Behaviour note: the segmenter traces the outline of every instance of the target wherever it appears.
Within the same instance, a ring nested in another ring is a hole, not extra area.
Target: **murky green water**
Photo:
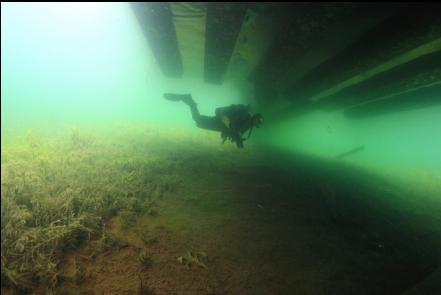
[[[242,151],[229,142],[222,145],[219,134],[197,128],[186,105],[163,100],[164,92],[191,93],[202,114],[213,115],[215,108],[236,103],[253,103],[251,94],[243,85],[228,81],[221,86],[205,84],[197,72],[184,74],[183,79],[168,79],[163,76],[128,4],[27,4],[1,3],[1,157],[2,291],[13,294],[19,290],[37,294],[132,294],[288,294],[398,294],[439,273],[441,251],[441,106],[433,107],[357,120],[348,119],[340,112],[317,111],[280,120],[265,120],[262,128],[255,130]]]

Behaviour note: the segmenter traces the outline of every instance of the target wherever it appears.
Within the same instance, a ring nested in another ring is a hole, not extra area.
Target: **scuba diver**
[[[235,142],[238,148],[243,148],[243,143],[246,139],[242,136],[248,129],[249,131],[247,138],[249,138],[254,127],[258,128],[263,120],[263,116],[259,114],[250,115],[250,105],[247,106],[239,104],[233,104],[227,107],[220,107],[215,110],[215,116],[205,116],[200,114],[196,104],[190,94],[179,94],[165,93],[164,98],[170,101],[182,101],[190,107],[193,119],[196,123],[197,127],[209,130],[217,131],[221,132],[222,144],[228,139],[232,142]]]

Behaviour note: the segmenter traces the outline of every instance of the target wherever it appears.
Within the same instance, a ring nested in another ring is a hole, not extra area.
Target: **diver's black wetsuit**
[[[192,115],[193,120],[196,122],[197,127],[204,129],[215,131],[223,131],[225,127],[217,116],[209,116],[201,115],[197,107],[196,103],[192,100],[192,103],[187,103],[187,104],[190,108]]]
[[[252,118],[248,110],[248,107],[243,105],[232,105],[225,107],[217,108],[215,112],[216,116],[209,116],[201,115],[196,104],[190,95],[168,94],[164,94],[164,97],[169,100],[176,101],[182,101],[189,106],[192,114],[192,117],[198,127],[209,130],[222,132],[220,133],[224,143],[228,139],[235,143],[239,148],[243,148],[243,142],[245,139],[241,137],[245,132],[253,127]]]

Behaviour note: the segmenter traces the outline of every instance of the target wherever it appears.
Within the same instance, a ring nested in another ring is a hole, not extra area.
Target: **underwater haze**
[[[203,3],[160,3],[174,11],[174,28],[184,70],[181,77],[166,76],[156,51],[129,3],[1,3],[1,294],[378,294],[441,294],[441,107],[439,103],[419,108],[356,119],[346,116],[344,109],[289,112],[278,92],[265,92],[265,104],[258,100],[260,88],[234,71],[233,65],[225,66],[228,74],[222,83],[205,83],[203,51],[209,47],[203,38],[210,28],[201,27],[210,16]],[[199,128],[185,102],[165,100],[164,93],[191,94],[202,116],[215,116],[215,109],[236,104],[251,104],[251,112],[263,114],[262,126],[254,128],[241,149],[231,140],[223,141],[220,132]],[[254,68],[261,54],[272,52],[261,37],[280,26],[259,24],[258,10],[248,9],[245,20],[256,23],[247,27],[244,20],[239,36],[252,27],[258,32],[246,44],[261,44],[260,50],[250,45],[248,66]],[[235,41],[230,55],[237,59],[240,43]],[[181,11],[194,12],[195,18],[186,17]],[[441,101],[441,93],[435,93],[434,101]]]
[[[177,79],[167,79],[161,74],[130,7],[127,3],[113,3],[109,4],[95,3],[86,4],[76,3],[48,3],[20,4],[8,3],[2,5],[2,124],[2,130],[23,130],[32,126],[54,127],[58,129],[69,124],[107,124],[120,121],[125,122],[154,122],[166,125],[193,126],[191,117],[186,114],[184,106],[174,105],[162,99],[163,92],[177,92],[192,93],[196,98],[202,113],[211,114],[216,106],[242,102],[239,94],[229,86],[222,87],[210,86],[196,79],[185,81]]]

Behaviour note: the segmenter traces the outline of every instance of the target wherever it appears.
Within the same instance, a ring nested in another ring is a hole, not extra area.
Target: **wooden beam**
[[[441,105],[441,81],[440,81],[427,85],[414,88],[398,93],[396,93],[370,101],[365,102],[347,109],[344,113],[348,118],[358,119],[381,115],[387,113],[404,111],[437,105]]]
[[[255,68],[269,48],[281,26],[280,16],[274,8],[275,7],[262,4],[258,6],[252,4],[247,10],[242,25],[241,30],[237,38],[233,53],[227,70],[226,79],[230,80],[236,83],[248,83],[248,78],[251,72]]]
[[[211,3],[207,3],[207,20],[206,25],[204,75],[204,80],[209,83],[222,84],[236,41],[238,34],[239,34],[246,9],[245,5],[232,2],[217,3],[213,2]]]
[[[352,42],[367,30],[379,22],[391,13],[392,8],[388,6],[380,11],[369,6],[352,3],[341,3],[337,5],[333,3],[323,3],[319,5],[312,3],[293,3],[280,6],[278,13],[279,22],[281,27],[270,47],[263,58],[250,75],[250,80],[257,85],[264,84],[275,91],[280,92],[324,61]]]
[[[163,74],[168,77],[181,78],[183,71],[183,67],[176,37],[176,34],[169,3],[167,2],[158,3],[152,2],[133,2],[131,4],[133,9],[155,58]]]
[[[370,101],[378,98],[388,96],[405,91],[434,83],[441,80],[441,50],[430,54],[424,55],[409,62],[398,66],[388,71],[376,75],[371,78],[357,84],[348,87],[330,96],[326,97],[319,101],[320,107],[327,109],[338,109],[362,103],[366,101]]]
[[[203,3],[173,2],[170,5],[173,16],[173,20],[184,71],[183,78],[191,78],[199,80],[203,80],[204,70],[205,38],[206,34],[205,30],[206,18],[206,5]]]
[[[311,36],[308,46],[306,46],[304,52],[298,54],[289,59],[287,71],[276,81],[276,88],[283,91],[300,79],[312,71],[321,64],[330,59],[358,39],[368,31],[392,15],[398,9],[393,6],[387,6],[379,10],[375,5],[363,3],[356,6],[351,14],[343,16],[334,22],[329,24],[325,29]]]
[[[322,64],[313,71],[292,85],[284,94],[294,99],[308,99],[315,101],[334,94],[343,89],[361,82],[375,75],[391,69],[421,56],[438,50],[439,43],[437,39],[441,37],[441,12],[426,5],[419,6],[406,9],[376,26],[357,41],[352,44],[331,59]]]
[[[309,98],[313,101],[317,101],[335,94],[351,86],[356,85],[378,75],[386,72],[400,66],[413,61],[418,58],[433,54],[439,52],[441,49],[441,38],[438,39],[410,50],[375,67],[359,74],[332,87]]]

